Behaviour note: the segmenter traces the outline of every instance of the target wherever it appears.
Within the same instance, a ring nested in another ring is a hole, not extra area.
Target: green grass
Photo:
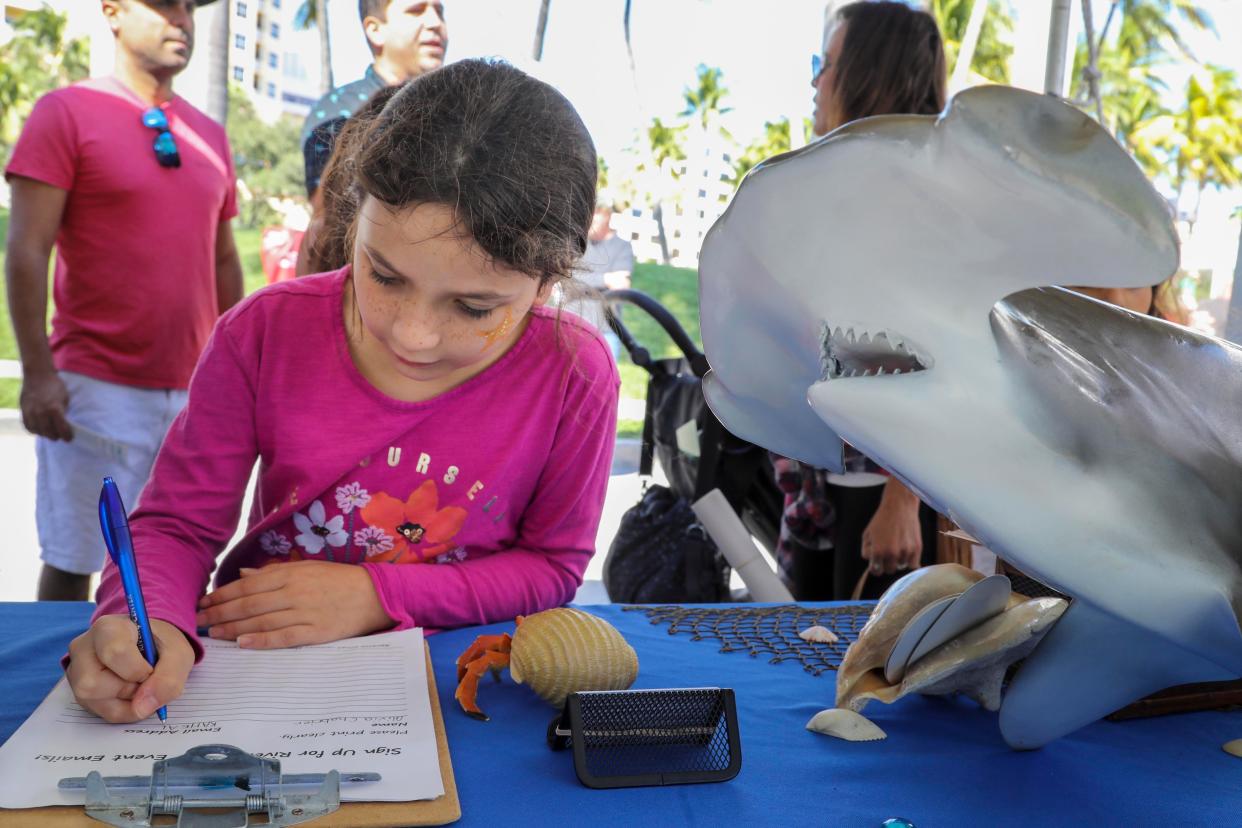
[[[693,269],[673,267],[654,263],[638,263],[632,275],[632,287],[650,295],[670,311],[700,348],[702,347],[699,326],[697,283],[697,272]],[[681,356],[680,351],[660,325],[645,312],[636,307],[626,306],[623,313],[624,323],[636,340],[658,358]],[[646,372],[629,361],[628,356],[623,354],[619,367],[622,383],[621,394],[623,398],[645,399],[647,379]]]
[[[698,317],[697,276],[696,270],[641,262],[635,267],[632,278],[633,287],[652,296],[667,308],[701,347]],[[638,308],[630,307],[625,310],[625,323],[636,339],[656,357],[680,356],[679,351],[656,321]],[[235,229],[235,237],[243,269],[245,294],[249,294],[266,283],[260,264],[260,229]],[[645,399],[647,373],[634,365],[623,355],[619,368],[622,381],[622,397]],[[17,351],[8,317],[7,300],[0,290],[0,359],[18,359]],[[0,380],[0,408],[16,408],[20,387],[20,380]],[[641,421],[625,420],[618,424],[619,436],[641,436]],[[0,270],[3,266],[8,220],[8,212],[0,209]]]

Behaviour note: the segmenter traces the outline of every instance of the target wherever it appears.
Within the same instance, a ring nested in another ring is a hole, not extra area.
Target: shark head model
[[[1001,732],[1014,747],[1037,747],[1164,686],[1242,676],[1242,485],[1242,348],[1047,285],[1118,287],[1155,284],[1177,269],[1177,242],[1167,206],[1121,149],[1093,120],[1053,98],[1002,87],[980,87],[957,94],[943,116],[887,116],[855,121],[807,148],[775,158],[753,170],[705,241],[700,264],[701,321],[706,352],[713,369],[703,385],[711,408],[732,432],[780,453],[839,471],[843,439],[869,455],[998,554],[1076,600],[1020,671],[1001,704]]]

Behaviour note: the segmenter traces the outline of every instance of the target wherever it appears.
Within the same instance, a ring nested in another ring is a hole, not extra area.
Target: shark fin
[[[1237,676],[1145,630],[1076,600],[1021,667],[1002,699],[1000,725],[1005,743],[1016,749],[1034,749],[1089,724],[1149,694],[1180,684],[1233,679]]]

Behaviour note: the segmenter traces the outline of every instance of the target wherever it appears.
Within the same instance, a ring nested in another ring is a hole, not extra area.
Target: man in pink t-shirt
[[[90,574],[102,568],[103,552],[96,507],[102,476],[113,475],[132,507],[169,425],[184,403],[190,376],[217,317],[242,297],[242,273],[229,222],[236,213],[234,169],[224,128],[172,93],[172,78],[186,66],[193,50],[195,0],[103,0],[102,9],[117,42],[114,76],[86,81],[45,95],[34,107],[4,173],[13,190],[6,267],[11,313],[23,367],[21,406],[24,425],[35,435],[38,464],[37,517],[43,567],[38,590],[40,600],[82,600],[88,596]],[[48,260],[54,244],[57,250],[53,288],[55,307],[50,338],[45,327]]]

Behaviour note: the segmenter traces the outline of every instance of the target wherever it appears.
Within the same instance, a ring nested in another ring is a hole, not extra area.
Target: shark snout
[[[887,330],[869,331],[860,327],[833,327],[825,325],[823,330],[821,361],[823,380],[872,376],[907,374],[932,368],[932,358],[900,334]]]

